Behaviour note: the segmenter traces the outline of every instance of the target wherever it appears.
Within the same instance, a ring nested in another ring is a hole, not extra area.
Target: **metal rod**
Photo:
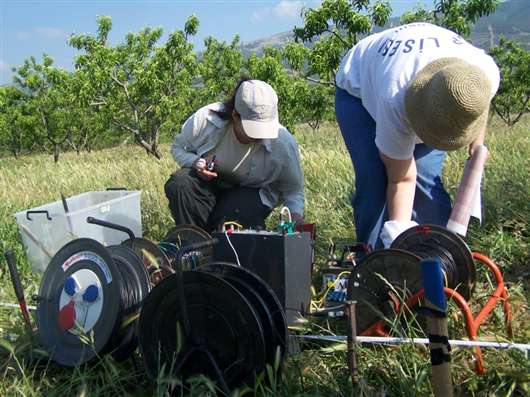
[[[33,330],[24,294],[24,291],[21,283],[20,278],[16,264],[16,259],[14,254],[11,250],[7,250],[4,254],[7,262],[15,294],[18,301],[21,312],[26,326],[31,333]]]
[[[348,367],[350,372],[350,376],[352,383],[352,387],[355,388],[357,384],[357,364],[355,351],[354,347],[356,342],[356,302],[347,300],[345,308],[346,310],[346,314],[348,321],[348,335],[347,339],[348,359]]]
[[[87,217],[86,220],[87,223],[101,226],[124,232],[124,233],[128,234],[129,237],[132,243],[133,245],[135,237],[134,232],[130,229],[124,226],[109,222],[98,219],[91,217]]]
[[[18,304],[5,302],[0,302],[0,307],[11,308],[20,308],[20,306]],[[28,305],[26,306],[29,311],[36,311],[36,306],[30,305]]]
[[[424,305],[422,308],[422,314],[427,318],[427,325],[426,329],[429,341],[429,345],[431,360],[432,378],[433,392],[435,397],[453,397],[453,390],[451,374],[451,348],[448,342],[447,307],[447,302],[444,290],[444,278],[442,272],[441,259],[437,257],[422,259],[420,263],[425,294]]]
[[[52,252],[45,246],[43,242],[41,242],[38,238],[27,226],[23,224],[19,224],[20,229],[36,244],[38,248],[40,248],[43,253],[50,259],[54,256]]]
[[[449,340],[449,345],[456,347],[477,347],[503,349],[514,349],[526,352],[530,351],[530,344],[526,344],[506,342],[496,342],[480,340]],[[393,345],[406,344],[418,344],[425,345],[429,344],[429,340],[425,338],[384,337],[361,336],[356,336],[357,343],[376,344],[389,344]],[[311,340],[319,340],[331,342],[347,342],[347,336],[343,336],[301,335],[293,335],[297,338]]]

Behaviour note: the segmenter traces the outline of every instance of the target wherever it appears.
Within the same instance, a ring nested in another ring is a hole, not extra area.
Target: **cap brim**
[[[265,121],[245,120],[241,120],[243,127],[244,131],[247,136],[254,139],[274,139],[278,137],[279,129],[280,125],[278,120]]]

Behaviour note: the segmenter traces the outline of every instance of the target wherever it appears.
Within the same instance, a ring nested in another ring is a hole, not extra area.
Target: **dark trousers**
[[[198,226],[210,232],[219,229],[224,222],[234,221],[242,225],[246,228],[265,228],[265,220],[272,210],[262,203],[259,194],[259,189],[239,186],[228,188],[220,188],[215,180],[205,181],[198,176],[194,169],[188,168],[183,168],[174,173],[165,184],[165,192],[169,202],[169,207],[176,225],[185,224],[190,224]]]
[[[337,88],[335,107],[337,120],[352,161],[355,172],[355,193],[352,203],[355,220],[357,240],[371,245],[377,248],[382,248],[380,233],[383,225],[388,219],[386,203],[387,176],[385,167],[379,155],[379,151],[375,144],[376,123],[364,107],[360,99],[352,96],[344,90]],[[443,185],[441,177],[445,152],[431,148],[424,144],[417,144],[414,153],[417,172],[416,187],[413,206],[412,219],[420,224],[429,224],[446,225],[451,211],[451,203],[450,198]]]

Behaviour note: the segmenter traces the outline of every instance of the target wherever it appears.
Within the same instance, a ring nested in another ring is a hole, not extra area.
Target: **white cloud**
[[[67,35],[65,31],[61,29],[50,27],[37,27],[33,29],[35,30],[34,31],[37,35],[42,36],[45,38],[52,39],[67,37]]]
[[[46,39],[56,39],[65,38],[69,35],[63,30],[58,28],[48,27],[35,27],[30,31],[17,31],[15,35],[18,40],[26,40],[38,37]]]
[[[293,1],[286,0],[282,0],[272,8],[272,12],[275,16],[280,17],[288,17],[290,18],[299,16],[301,10],[304,5],[304,1],[292,0]]]
[[[272,16],[280,18],[295,18],[299,17],[302,9],[305,5],[312,7],[317,6],[321,1],[310,0],[312,1],[290,0],[281,0],[273,7],[267,7],[259,9],[253,12],[250,17],[250,21],[255,24],[260,23],[266,20],[266,18]]]
[[[265,18],[270,12],[270,8],[265,8],[254,11],[251,15],[250,20],[253,24],[254,24],[262,22]]]

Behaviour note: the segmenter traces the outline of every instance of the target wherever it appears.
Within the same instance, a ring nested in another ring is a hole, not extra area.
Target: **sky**
[[[137,0],[0,0],[0,85],[10,83],[13,75],[11,68],[22,65],[25,59],[35,56],[40,63],[44,52],[54,58],[54,66],[72,70],[74,57],[78,52],[67,44],[69,36],[73,33],[97,33],[96,16],[111,16],[113,25],[109,38],[112,45],[121,42],[128,32],[137,32],[146,27],[162,27],[165,34],[159,43],[164,43],[168,33],[183,28],[186,19],[194,13],[199,19],[199,32],[191,41],[199,51],[203,46],[204,37],[212,36],[219,40],[230,41],[238,33],[242,42],[248,42],[290,30],[295,26],[301,26],[300,10],[305,6],[315,8],[321,1],[309,0]],[[422,0],[391,0],[395,15],[400,15],[406,10],[414,8]],[[427,0],[424,4],[430,5],[431,1]]]

